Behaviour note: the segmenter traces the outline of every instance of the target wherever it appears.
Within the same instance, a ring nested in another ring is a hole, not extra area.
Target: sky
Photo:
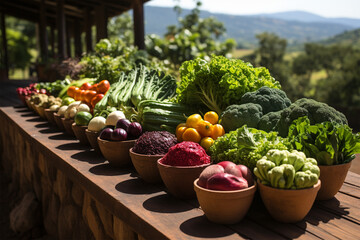
[[[272,13],[298,10],[310,12],[325,17],[339,17],[356,18],[360,19],[360,0],[220,0],[202,0],[202,5],[201,10],[206,10],[215,13],[221,13],[239,15],[243,15],[265,13]],[[152,0],[145,4],[151,6],[161,6],[172,7],[176,4],[174,0]],[[187,8],[192,9],[195,5],[193,0],[180,0],[180,6],[183,8]]]

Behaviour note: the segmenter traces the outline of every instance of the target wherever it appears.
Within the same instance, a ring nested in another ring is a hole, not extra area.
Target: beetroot
[[[174,146],[177,142],[175,135],[170,133],[166,131],[154,131],[150,132],[146,132],[139,137],[135,144],[133,148],[133,152],[141,154],[150,155],[163,155],[167,153],[170,147]]]
[[[196,166],[210,163],[210,156],[208,156],[203,148],[197,143],[192,142],[188,141],[184,141],[182,142],[177,144],[169,149],[169,152],[162,158],[161,163],[166,164],[164,165],[179,166]]]

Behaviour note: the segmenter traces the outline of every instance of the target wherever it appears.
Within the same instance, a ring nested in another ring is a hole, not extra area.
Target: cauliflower
[[[263,114],[266,114],[270,112],[276,112],[288,107],[292,104],[290,100],[287,96],[285,92],[279,89],[272,88],[266,87],[268,86],[264,86],[259,89],[253,92],[248,92],[243,95],[241,99],[241,104],[247,103],[251,103],[258,104],[262,107]]]
[[[262,108],[259,104],[249,103],[245,103],[247,104],[235,105],[229,105],[221,115],[221,119],[220,123],[224,128],[226,132],[228,132],[234,130],[241,127],[241,126],[246,125],[250,127],[256,128],[259,121],[263,114],[262,112]]]

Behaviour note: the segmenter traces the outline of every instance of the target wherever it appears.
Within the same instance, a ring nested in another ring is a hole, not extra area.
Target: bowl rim
[[[74,121],[72,124],[72,127],[77,128],[85,128],[85,126],[87,130],[87,126],[77,125]]]
[[[103,143],[128,143],[138,140],[136,139],[129,140],[119,141],[112,141],[101,139],[99,135],[97,138],[97,140]]]
[[[318,188],[322,187],[321,186],[321,182],[320,178],[319,178],[317,183],[312,186],[313,187],[298,189],[286,189],[276,188],[266,185],[262,184],[258,178],[257,181],[258,185],[264,187],[262,188],[271,189],[274,191],[279,191],[285,192],[283,191],[290,192],[296,192],[305,191],[303,192],[309,191]]]
[[[353,160],[355,160],[356,156],[355,158],[349,162],[345,163],[338,164],[334,165],[319,165],[318,163],[318,167],[319,167],[322,166],[320,167],[330,168],[339,166],[343,166],[351,164]]]
[[[133,147],[129,149],[130,154],[137,155],[137,156],[150,157],[159,157],[161,158],[166,155],[164,154],[153,155],[147,154],[141,154],[137,153],[132,150],[133,148]]]
[[[46,112],[50,112],[55,113],[56,112],[57,113],[56,109],[54,112],[54,110],[50,110],[50,108],[46,108],[45,111]]]
[[[255,180],[254,183],[252,186],[242,189],[238,190],[223,191],[219,190],[213,190],[205,188],[202,187],[198,185],[198,182],[199,178],[198,178],[194,180],[194,186],[202,191],[206,192],[222,194],[229,194],[245,192],[252,191],[256,191],[257,187],[257,183]]]
[[[100,131],[91,131],[91,130],[88,130],[88,128],[85,129],[85,132],[94,133],[95,134],[95,133],[99,133]],[[87,126],[88,127],[88,126]]]
[[[199,168],[208,166],[212,164],[212,162],[200,165],[190,166],[175,166],[164,164],[160,162],[163,158],[163,157],[157,160],[157,164],[160,165],[165,168],[173,168],[184,169],[188,169]]]

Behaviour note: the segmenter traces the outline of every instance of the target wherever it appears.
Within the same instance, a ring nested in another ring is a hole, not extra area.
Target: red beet
[[[207,184],[207,188],[211,190],[230,191],[243,189],[248,187],[248,183],[245,179],[241,177],[237,177],[233,175],[225,173],[217,173],[208,179]]]
[[[254,183],[254,177],[252,172],[247,166],[243,165],[237,165],[237,166],[240,170],[242,174],[242,177],[246,179],[248,183],[249,186],[252,186]]]
[[[202,171],[202,172],[199,177],[198,184],[198,185],[202,187],[207,188],[207,182],[209,178],[218,173],[224,173],[224,168],[220,165],[211,165],[207,167]]]

